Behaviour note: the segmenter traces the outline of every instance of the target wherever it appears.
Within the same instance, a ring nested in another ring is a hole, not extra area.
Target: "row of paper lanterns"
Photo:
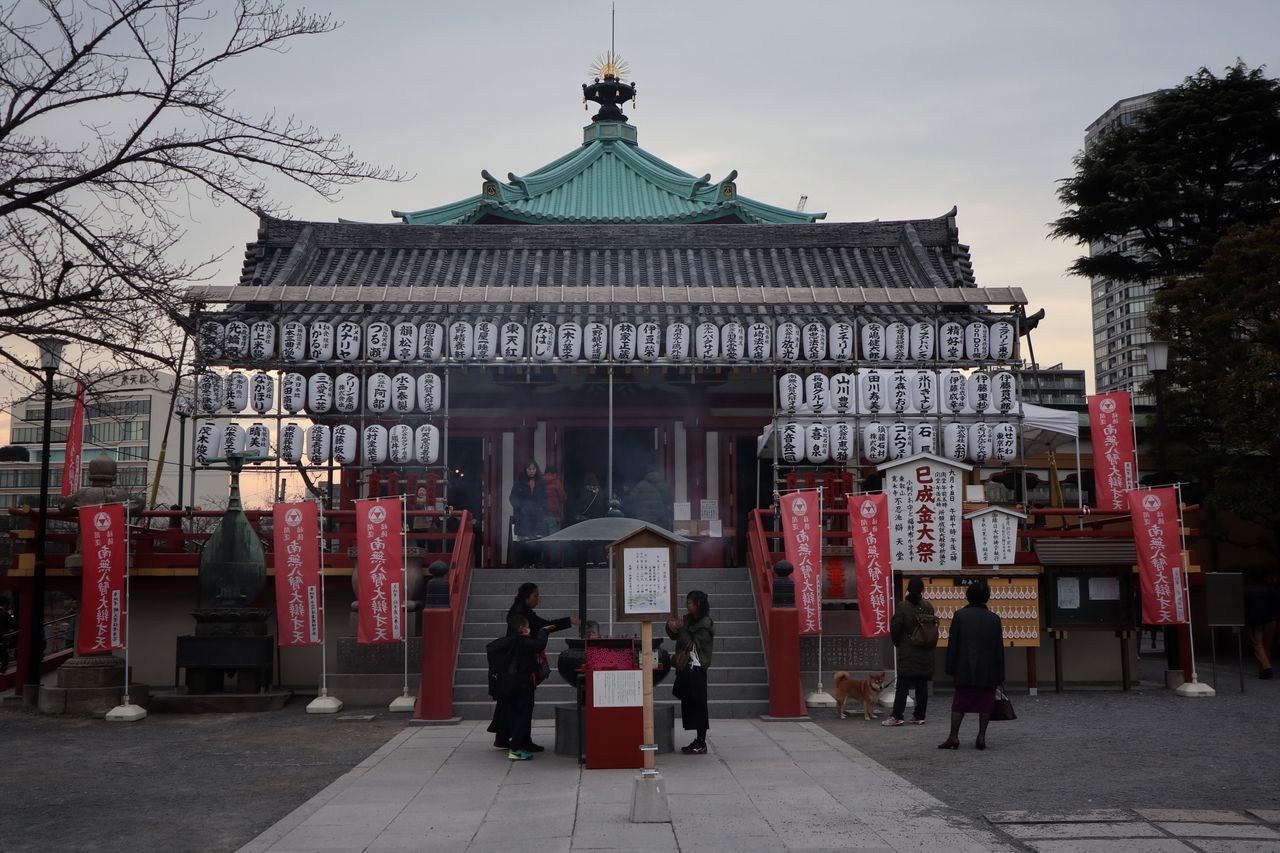
[[[295,414],[305,409],[311,414],[360,412],[362,403],[368,411],[378,414],[389,412],[404,414],[418,412],[430,414],[439,410],[442,402],[441,379],[436,373],[425,373],[420,375],[375,373],[367,378],[362,399],[360,377],[352,373],[330,374],[318,372],[308,377],[295,373],[286,373],[280,380],[280,406],[286,413]],[[237,370],[225,375],[202,373],[196,382],[196,402],[200,413],[212,414],[224,411],[239,413],[249,408],[262,415],[272,411],[276,397],[276,378],[262,371],[249,376]]]
[[[280,427],[275,454],[286,463],[296,463],[304,459],[315,466],[329,463],[374,465],[388,462],[398,465],[414,463],[429,465],[435,464],[439,457],[441,442],[439,429],[429,423],[414,428],[402,423],[389,427],[379,424],[366,425],[361,429],[347,424],[335,426],[316,424],[306,427],[293,422]],[[234,421],[221,427],[213,421],[204,421],[196,429],[194,456],[197,465],[207,465],[210,459],[242,453],[252,456],[269,456],[271,452],[270,428],[259,422],[246,428]]]
[[[808,374],[786,373],[779,378],[778,408],[785,413],[841,414],[854,412],[862,414],[1014,413],[1018,408],[1016,379],[1012,373],[1005,371],[994,373],[976,372],[968,376],[956,371],[858,369],[851,373],[839,373],[829,376],[819,373]]]
[[[855,359],[855,325],[847,322],[767,323],[703,322],[692,328],[688,323],[672,322],[663,327],[655,322],[537,322],[527,329],[525,323],[457,320],[449,324],[377,321],[369,323],[316,321],[306,325],[296,319],[283,322],[234,320],[226,323],[206,321],[199,326],[199,353],[208,360],[266,360],[278,357],[284,361],[443,361],[447,355],[452,361],[518,360],[528,356],[536,362],[608,361],[656,362],[664,357],[670,362],[823,361],[849,362]],[[989,324],[983,321],[934,323],[872,322],[860,326],[860,358],[865,361],[890,362],[1012,360],[1016,347],[1016,330],[1012,322],[1002,320]]]
[[[853,424],[846,422],[827,423],[787,421],[778,428],[778,457],[784,464],[816,464],[857,462],[861,457],[874,465],[920,453],[929,453],[957,461],[967,461],[979,464],[991,461],[1006,463],[1017,457],[1017,431],[1012,423],[948,423],[942,427],[940,446],[937,428],[931,423],[870,423],[862,426],[859,435]]]

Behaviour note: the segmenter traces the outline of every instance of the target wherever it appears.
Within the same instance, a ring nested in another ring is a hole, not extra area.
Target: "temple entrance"
[[[563,462],[562,475],[572,504],[582,489],[585,476],[590,472],[596,476],[603,491],[608,488],[609,431],[607,427],[566,427],[563,431],[562,458]],[[645,476],[648,466],[659,464],[658,431],[652,427],[615,427],[613,431],[613,490],[620,499],[624,499],[631,487]]]

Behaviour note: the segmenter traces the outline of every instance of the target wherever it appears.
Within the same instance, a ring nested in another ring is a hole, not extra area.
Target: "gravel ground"
[[[39,716],[8,702],[0,710],[0,744],[4,755],[0,771],[0,851],[129,851],[235,851],[347,771],[405,727],[405,715],[389,716],[384,709],[356,709],[336,715],[306,715],[304,701],[295,701],[280,712],[261,714],[154,715],[139,723],[111,724],[95,719]],[[375,714],[373,721],[342,721],[340,717]]]
[[[935,749],[946,738],[951,694],[931,696],[927,725],[886,728],[858,717],[841,720],[825,708],[813,715],[821,725],[876,760],[955,808],[976,815],[1008,810],[1062,812],[1096,808],[1196,808],[1215,809],[1280,808],[1277,769],[1280,765],[1280,681],[1259,681],[1246,658],[1246,693],[1240,694],[1236,668],[1219,666],[1220,690],[1216,698],[1187,699],[1161,688],[1136,689],[1131,692],[1069,692],[1057,695],[1042,688],[1039,697],[1011,694],[1019,720],[989,725],[987,752],[973,750],[977,717],[967,716],[961,731],[961,750],[954,752]],[[1144,680],[1163,680],[1163,658],[1142,658]],[[1201,676],[1207,680],[1209,668],[1205,662]]]

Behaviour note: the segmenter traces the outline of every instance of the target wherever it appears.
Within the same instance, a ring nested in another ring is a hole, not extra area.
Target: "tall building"
[[[1062,363],[1046,367],[1024,368],[1021,374],[1021,396],[1024,401],[1037,405],[1059,408],[1083,408],[1086,404],[1086,381],[1085,370],[1066,369]]]
[[[1094,353],[1096,386],[1099,393],[1123,390],[1137,390],[1148,377],[1144,344],[1148,341],[1147,316],[1157,282],[1134,283],[1113,281],[1102,277],[1093,277],[1091,281],[1091,297],[1093,313]],[[1120,100],[1089,125],[1085,134],[1086,151],[1113,128],[1131,125],[1149,108],[1157,91]],[[1129,255],[1138,253],[1132,241],[1128,237],[1115,242],[1101,242],[1090,244],[1090,256],[1117,253]],[[1137,394],[1136,402],[1150,405],[1149,395]]]

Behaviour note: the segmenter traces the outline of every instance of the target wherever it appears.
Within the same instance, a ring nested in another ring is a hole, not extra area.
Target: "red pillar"
[[[33,608],[33,596],[31,591],[32,583],[27,582],[20,591],[20,604],[18,616],[18,636],[16,668],[14,685],[15,695],[20,696],[24,695],[24,686],[28,681],[29,659],[32,630]],[[36,675],[37,682],[40,676]]]
[[[796,607],[781,607],[773,606],[770,613],[768,649],[769,699],[769,715],[776,718],[791,718],[808,716],[801,683],[799,643],[800,633],[798,611]]]
[[[421,680],[414,712],[415,720],[447,721],[453,718],[452,696],[454,673],[454,662],[453,611],[447,607],[427,607],[422,610],[422,627]]]

